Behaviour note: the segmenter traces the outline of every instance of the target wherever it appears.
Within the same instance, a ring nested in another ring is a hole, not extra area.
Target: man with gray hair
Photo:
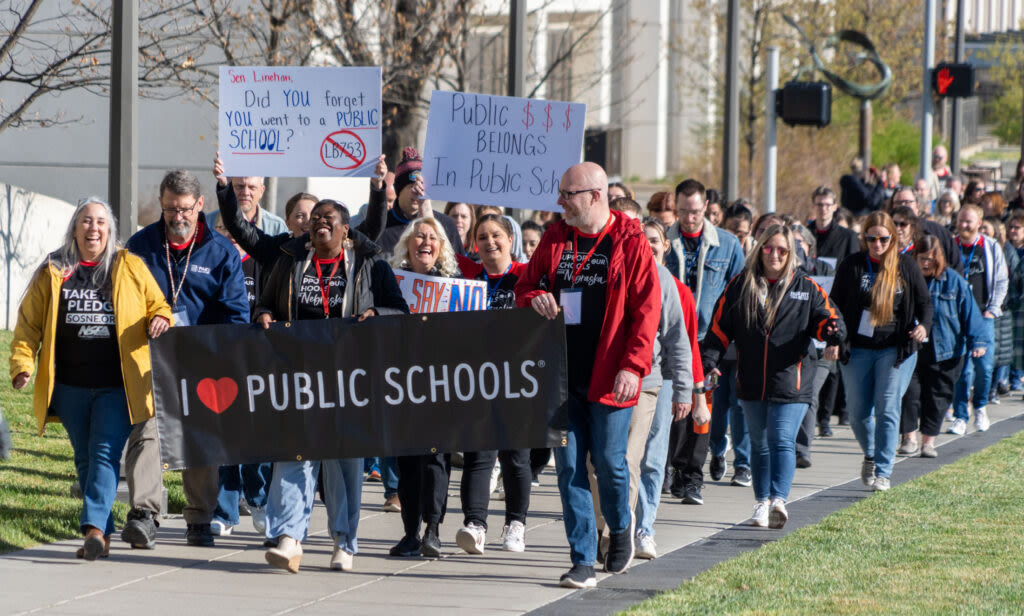
[[[243,215],[247,221],[268,235],[277,235],[289,232],[286,221],[262,207],[260,203],[266,189],[263,177],[233,177],[229,180],[236,196],[238,205]],[[208,217],[211,227],[216,226],[220,214],[219,210],[211,213]]]
[[[126,247],[145,262],[171,305],[175,327],[224,323],[249,323],[249,308],[240,258],[230,241],[212,229],[202,211],[204,202],[198,179],[185,169],[167,172],[160,185],[159,196],[162,213],[161,219],[140,230],[129,239]],[[162,475],[156,420],[152,418],[135,426],[129,438],[125,464],[131,507],[121,538],[136,548],[154,548],[162,498]],[[217,502],[219,483],[218,467],[187,468],[182,474],[187,505],[183,512],[187,525],[186,540],[189,545],[212,546],[214,542],[210,524]]]

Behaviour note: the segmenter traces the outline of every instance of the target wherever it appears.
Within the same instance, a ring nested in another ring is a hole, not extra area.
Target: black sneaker
[[[567,588],[574,588],[579,589],[596,587],[596,578],[594,568],[590,566],[574,564],[571,569],[560,577],[559,586]]]
[[[819,425],[818,432],[818,437],[829,437],[833,436],[833,431],[828,423],[824,423]]]
[[[1010,387],[1009,383],[998,383],[996,390],[999,396],[1004,396],[1010,393]]]
[[[389,555],[395,557],[414,557],[419,555],[421,544],[420,540],[417,536],[411,535],[405,535],[399,542],[389,550]]]
[[[631,518],[629,527],[625,530],[619,533],[611,533],[608,551],[606,555],[604,564],[606,572],[616,574],[624,572],[634,558],[635,551],[634,547],[635,517],[631,512]]]
[[[214,535],[212,534],[211,525],[207,524],[188,524],[186,532],[186,541],[188,545],[202,547],[214,547]]]
[[[127,515],[126,522],[121,534],[122,540],[130,544],[132,548],[147,549],[154,549],[156,544],[157,528],[156,515],[149,510],[132,508]]]
[[[809,468],[812,466],[811,458],[803,456],[798,456],[796,459],[796,468],[804,469]]]
[[[731,481],[731,486],[750,487],[752,484],[752,478],[750,469],[745,467],[740,467],[736,469]]]
[[[683,498],[685,494],[686,486],[685,478],[680,470],[676,469],[674,471],[670,487],[671,494],[676,498]]]
[[[840,415],[838,422],[838,425],[843,426],[849,426],[850,424],[849,420],[849,416],[846,412]]]
[[[430,558],[437,558],[441,556],[441,546],[438,535],[438,524],[428,524],[424,533],[419,552],[422,556]]]
[[[682,501],[684,504],[703,505],[703,499],[701,493],[701,485],[692,484],[686,487]]]
[[[726,461],[725,456],[712,456],[709,469],[710,477],[713,481],[720,481],[726,472]]]

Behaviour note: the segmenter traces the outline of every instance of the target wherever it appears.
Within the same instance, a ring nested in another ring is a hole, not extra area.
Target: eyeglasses
[[[916,203],[916,200],[912,199],[905,199],[899,200],[893,202],[894,206],[908,206]]]
[[[1009,225],[1008,227],[1007,225],[1007,230],[1019,230],[1024,229],[1024,226],[1016,225]]]
[[[831,207],[835,205],[835,202],[815,202],[814,205],[816,207]]]
[[[898,221],[894,220],[893,222],[895,226],[899,227],[900,228],[905,228],[911,226],[911,223],[908,221]]]
[[[762,251],[764,255],[770,255],[776,253],[781,257],[786,257],[789,253],[789,249],[785,247],[771,246],[766,245],[762,247]]]
[[[162,208],[163,214],[171,216],[182,215],[187,215],[191,213],[196,207],[198,205],[198,201],[195,201],[190,207],[184,208]]]
[[[878,242],[884,245],[888,244],[891,240],[891,236],[882,236],[866,235],[865,238],[866,242],[869,244]]]
[[[590,188],[586,189],[576,190],[574,191],[558,190],[558,194],[559,198],[563,200],[567,200],[575,195],[595,191],[600,191],[600,188]]]

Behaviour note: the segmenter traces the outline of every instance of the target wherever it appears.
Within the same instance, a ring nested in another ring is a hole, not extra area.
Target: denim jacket
[[[728,283],[733,277],[742,272],[745,265],[745,255],[737,238],[730,233],[716,227],[705,221],[702,231],[702,237],[697,262],[696,289],[691,289],[697,304],[698,326],[698,339],[702,341],[711,323],[715,305]],[[671,249],[666,255],[665,265],[673,275],[681,280],[686,281],[684,247],[677,222],[668,229],[668,236]]]
[[[928,283],[934,309],[931,333],[936,361],[942,361],[965,354],[968,347],[972,350],[985,347],[984,341],[976,337],[976,332],[982,331],[984,326],[982,313],[975,300],[966,279],[955,271],[947,267],[940,276],[930,279]]]

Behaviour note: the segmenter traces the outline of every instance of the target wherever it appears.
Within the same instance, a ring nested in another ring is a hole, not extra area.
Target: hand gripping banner
[[[551,447],[562,445],[566,425],[566,346],[562,316],[550,322],[528,309],[421,315],[377,316],[358,324],[353,318],[273,323],[268,331],[254,325],[214,325],[173,328],[150,343],[155,402],[164,470],[273,461],[409,455],[438,452]]]

